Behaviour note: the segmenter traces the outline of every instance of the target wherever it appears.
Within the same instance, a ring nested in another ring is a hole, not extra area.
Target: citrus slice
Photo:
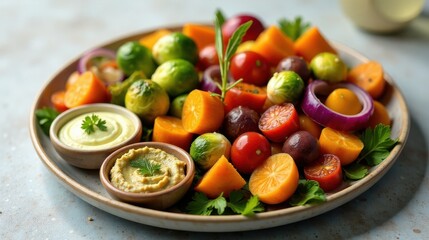
[[[299,178],[299,174],[298,169],[293,159],[289,154],[283,153],[279,153],[269,157],[265,162],[252,172],[249,182],[249,189],[252,194],[258,196],[261,201],[267,204],[277,204],[285,201],[292,196],[298,186]]]
[[[342,165],[346,165],[352,162],[357,159],[357,158],[364,146],[363,142],[355,135],[351,133],[339,131],[333,129],[328,127],[327,127],[322,130],[319,140],[320,149],[322,153],[328,153],[333,154],[339,157]]]

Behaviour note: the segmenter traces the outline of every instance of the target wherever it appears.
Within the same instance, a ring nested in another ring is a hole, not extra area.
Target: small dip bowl
[[[145,207],[160,210],[168,208],[172,206],[180,200],[186,193],[192,184],[195,173],[195,166],[190,154],[178,147],[171,144],[158,142],[139,142],[119,149],[107,157],[100,169],[100,179],[102,184],[110,195],[114,198],[119,200],[125,202],[141,205]],[[181,161],[185,162],[184,178],[175,185],[159,191],[147,193],[137,193],[124,191],[114,186],[111,181],[110,173],[117,160],[131,149],[138,149],[147,147],[151,148],[158,149],[174,156]]]
[[[90,104],[70,109],[60,114],[53,122],[50,129],[50,139],[55,150],[66,162],[74,166],[85,169],[99,169],[106,157],[116,150],[124,146],[140,141],[142,133],[142,125],[141,121],[134,113],[123,107],[111,104],[99,103],[95,104]],[[97,112],[106,112],[121,116],[127,119],[133,127],[130,133],[121,141],[111,145],[95,149],[88,149],[67,145],[60,138],[60,130],[70,121],[82,115],[86,114],[90,115]]]

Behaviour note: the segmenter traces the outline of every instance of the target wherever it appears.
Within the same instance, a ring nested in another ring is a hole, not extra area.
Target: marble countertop
[[[0,239],[167,239],[174,238],[197,239],[208,237],[216,239],[258,238],[282,239],[286,237],[292,239],[429,239],[429,168],[428,164],[429,132],[428,90],[429,48],[429,12],[420,16],[403,31],[394,35],[375,35],[359,30],[345,16],[338,1],[307,0],[303,1],[245,1],[203,1],[199,0],[179,1],[168,0],[148,1],[97,1],[8,0],[0,2],[0,105],[2,113],[0,120],[0,157],[2,165],[0,169]],[[386,71],[392,76],[406,98],[411,118],[411,127],[408,141],[396,163],[380,181],[362,195],[340,207],[314,218],[283,226],[256,231],[229,233],[200,233],[170,230],[152,227],[122,219],[96,208],[77,197],[66,189],[39,159],[29,137],[29,116],[31,107],[41,89],[54,74],[69,61],[85,51],[108,40],[129,34],[164,26],[181,24],[187,22],[210,22],[217,7],[228,16],[248,12],[262,17],[265,23],[274,24],[282,17],[292,18],[299,15],[318,26],[329,39],[346,45],[382,63]]]

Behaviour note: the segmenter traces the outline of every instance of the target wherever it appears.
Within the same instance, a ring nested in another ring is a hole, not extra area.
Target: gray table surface
[[[429,239],[429,168],[428,164],[429,132],[429,93],[429,13],[421,16],[402,32],[394,35],[373,35],[357,29],[345,16],[338,1],[307,0],[303,1],[218,1],[131,1],[86,1],[82,0],[66,1],[42,0],[37,1],[3,0],[0,4],[0,137],[1,141],[0,148],[0,239],[155,239],[178,238],[189,239],[207,237],[216,238],[244,238],[335,239]],[[319,216],[300,222],[270,229],[246,232],[208,234],[168,230],[147,226],[122,219],[91,206],[65,189],[39,159],[32,145],[29,135],[29,118],[30,108],[37,94],[54,73],[70,60],[94,46],[113,38],[157,27],[188,22],[211,22],[215,8],[221,8],[226,15],[230,16],[237,13],[250,12],[262,17],[266,24],[275,24],[280,17],[292,18],[298,15],[319,26],[323,33],[330,39],[347,45],[382,63],[386,71],[392,75],[407,100],[411,118],[411,128],[408,142],[393,168],[375,185],[365,193],[341,207]]]

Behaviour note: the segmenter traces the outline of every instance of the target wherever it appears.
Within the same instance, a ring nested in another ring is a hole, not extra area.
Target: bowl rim
[[[128,197],[135,199],[148,198],[159,197],[164,195],[175,191],[186,185],[186,183],[193,179],[195,172],[195,165],[190,154],[181,148],[171,144],[160,142],[140,142],[128,145],[127,145],[120,148],[115,151],[105,158],[100,168],[99,175],[103,186],[108,190],[112,192],[116,195],[125,195]],[[173,186],[159,191],[148,193],[140,193],[128,192],[120,189],[114,186],[111,181],[110,176],[110,172],[115,164],[116,160],[126,153],[132,149],[140,149],[145,147],[159,149],[169,154],[174,156],[180,160],[186,163],[185,170],[185,177],[179,182]],[[184,161],[176,155],[168,151],[170,150],[174,151],[183,156]]]
[[[53,143],[59,147],[71,152],[76,152],[84,154],[94,154],[107,152],[111,152],[128,144],[130,140],[135,139],[139,135],[142,130],[142,124],[140,118],[136,114],[125,108],[121,106],[107,103],[92,103],[69,109],[59,114],[54,120],[51,125],[49,133],[50,139]],[[62,142],[59,137],[58,134],[61,128],[68,122],[72,119],[76,117],[81,115],[90,113],[96,111],[98,112],[103,111],[114,113],[117,113],[130,119],[132,123],[135,128],[132,134],[125,140],[114,145],[103,148],[97,149],[82,149],[70,146]]]

